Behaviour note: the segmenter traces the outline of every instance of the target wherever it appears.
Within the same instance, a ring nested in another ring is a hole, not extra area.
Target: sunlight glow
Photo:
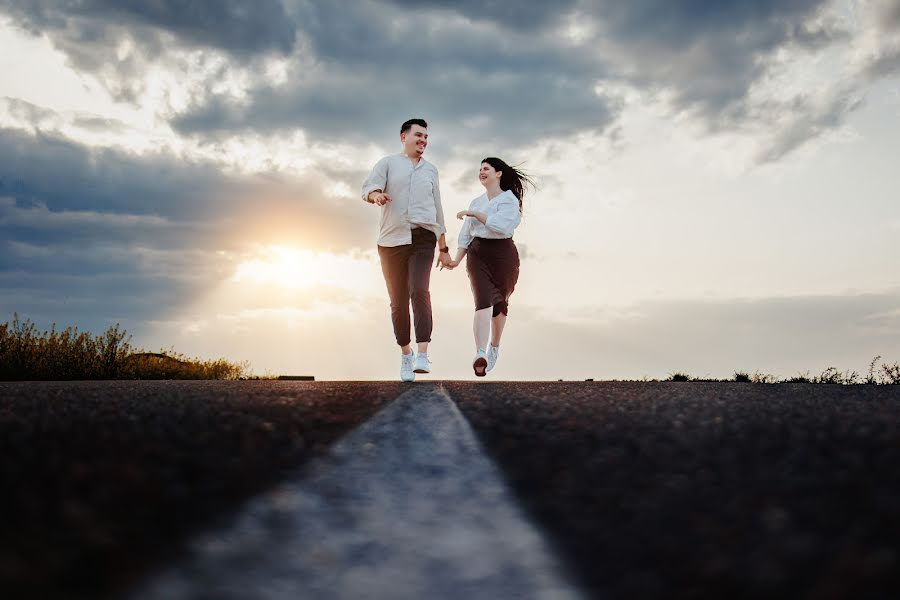
[[[287,289],[306,289],[318,287],[358,290],[368,288],[373,268],[371,261],[363,257],[341,256],[329,253],[281,246],[268,246],[260,250],[258,255],[242,262],[238,265],[232,278],[233,282],[247,282],[261,284],[274,284]]]

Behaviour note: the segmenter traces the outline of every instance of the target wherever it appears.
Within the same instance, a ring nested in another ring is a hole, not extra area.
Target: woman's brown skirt
[[[520,263],[517,249],[512,239],[488,239],[475,237],[468,246],[466,268],[469,278],[476,310],[493,307],[493,316],[508,315],[508,300],[514,289],[518,279]]]

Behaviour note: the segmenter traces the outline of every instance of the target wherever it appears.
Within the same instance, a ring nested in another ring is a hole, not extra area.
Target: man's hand
[[[464,210],[457,213],[456,218],[461,220],[465,218],[466,216],[470,216],[470,211],[466,210]]]
[[[445,252],[440,252],[435,266],[438,267],[442,270],[449,267],[449,265],[453,262],[451,258],[449,253]]]
[[[379,206],[382,206],[392,200],[391,196],[387,193],[378,191],[370,193],[368,197],[372,200],[373,203]]]

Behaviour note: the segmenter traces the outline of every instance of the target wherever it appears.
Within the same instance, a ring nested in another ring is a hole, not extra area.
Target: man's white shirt
[[[378,245],[389,247],[398,246],[412,243],[411,231],[412,225],[433,231],[437,237],[447,232],[441,202],[438,171],[434,165],[421,157],[416,165],[404,152],[382,158],[375,165],[362,186],[362,198],[367,201],[369,193],[379,188],[393,199],[381,207],[379,230]]]
[[[484,212],[487,216],[486,223],[482,224],[478,219],[470,216],[465,217],[457,242],[458,248],[468,248],[473,238],[496,239],[512,238],[515,228],[521,223],[521,217],[519,201],[511,191],[507,190],[489,200],[486,193],[476,198],[470,203],[469,210],[479,212]]]

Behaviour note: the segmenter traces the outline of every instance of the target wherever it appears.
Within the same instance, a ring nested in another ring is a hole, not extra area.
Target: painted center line
[[[565,599],[582,597],[543,538],[517,506],[495,465],[487,458],[469,425],[442,387],[419,385],[408,391],[333,446],[327,454],[307,464],[295,478],[250,501],[226,529],[207,534],[193,543],[186,558],[149,582],[133,596],[140,600],[195,598],[247,599],[442,598],[518,598]]]

